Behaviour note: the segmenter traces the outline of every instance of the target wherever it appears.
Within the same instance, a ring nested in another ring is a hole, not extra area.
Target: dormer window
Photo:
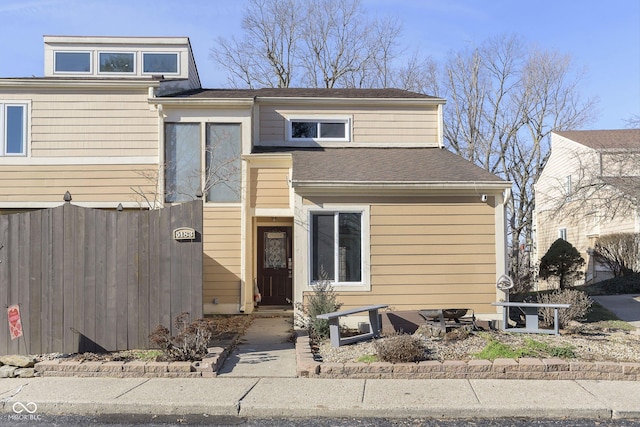
[[[135,73],[135,57],[134,53],[118,52],[99,52],[99,72],[104,73]]]
[[[143,53],[143,73],[164,74],[178,74],[178,53]]]
[[[91,52],[65,52],[59,51],[55,53],[55,60],[54,69],[56,73],[60,72],[77,73],[91,73]]]
[[[324,119],[308,118],[291,118],[287,120],[287,136],[290,141],[346,142],[350,140],[350,120],[347,118],[328,118]]]

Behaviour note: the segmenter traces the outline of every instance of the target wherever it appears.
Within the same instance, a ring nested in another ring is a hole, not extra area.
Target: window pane
[[[196,123],[183,124],[175,123],[167,123],[165,129],[165,198],[167,202],[180,202],[194,200],[197,192],[201,186],[201,162],[200,125]]]
[[[206,166],[205,187],[207,195],[207,201],[216,202],[240,202],[241,184],[241,162],[240,158],[241,148],[241,124],[213,124],[209,123],[206,129]]]
[[[292,130],[292,138],[317,138],[317,122],[291,122]]]
[[[177,54],[169,53],[143,53],[143,72],[148,73],[177,73],[177,65],[178,63]]]
[[[345,130],[346,126],[344,122],[340,123],[333,123],[322,122],[320,125],[320,138],[345,138]]]
[[[24,154],[25,152],[25,106],[6,106],[6,154]]]
[[[134,72],[134,53],[100,53],[100,72],[107,72],[130,73]]]
[[[335,280],[334,257],[334,214],[326,215],[312,215],[312,281],[325,279],[330,280]]]
[[[339,282],[361,282],[361,213],[339,213]]]
[[[86,52],[55,52],[55,72],[90,72],[91,68],[90,66],[91,58],[90,53]]]

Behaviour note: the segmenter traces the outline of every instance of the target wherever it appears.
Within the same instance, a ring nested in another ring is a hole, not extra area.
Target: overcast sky
[[[557,50],[571,55],[576,65],[587,69],[587,75],[581,91],[584,97],[599,97],[599,119],[588,128],[595,129],[622,128],[632,115],[640,115],[640,0],[432,0],[364,0],[365,8],[373,15],[394,15],[403,23],[403,43],[411,48],[416,48],[442,63],[449,51],[464,48],[494,35],[515,33],[543,49]],[[189,36],[203,86],[209,88],[226,86],[225,75],[209,57],[209,51],[218,36],[241,35],[240,22],[246,0],[0,0],[0,77],[43,76],[43,35]]]

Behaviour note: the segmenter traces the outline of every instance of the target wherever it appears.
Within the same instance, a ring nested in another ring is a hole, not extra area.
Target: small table
[[[316,318],[320,319],[329,320],[329,325],[330,339],[332,347],[337,347],[362,340],[379,337],[381,325],[378,314],[379,309],[387,308],[389,305],[371,305],[373,306],[368,306],[328,313],[317,315]],[[340,317],[367,311],[369,316],[370,329],[370,333],[361,334],[351,337],[341,338],[339,321]]]
[[[559,330],[558,309],[563,308],[569,308],[571,304],[547,304],[535,303],[513,302],[497,302],[491,304],[494,306],[500,306],[505,308],[503,311],[503,322],[502,329],[505,331],[527,333],[545,333],[559,335]],[[518,307],[524,310],[525,316],[525,328],[508,328],[508,307]],[[538,308],[554,308],[554,329],[540,329],[538,323]]]

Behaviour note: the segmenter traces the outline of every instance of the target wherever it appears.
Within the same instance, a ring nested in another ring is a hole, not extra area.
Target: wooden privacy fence
[[[55,352],[109,351],[149,347],[148,336],[159,323],[174,331],[173,321],[181,312],[189,312],[192,320],[202,316],[202,200],[198,200],[157,210],[147,211],[113,211],[84,208],[67,203],[57,208],[0,216],[0,302],[4,307],[19,304],[24,337],[11,340],[6,314],[0,318],[0,354],[26,353],[35,354]],[[175,240],[173,230],[186,226],[196,231],[194,239],[186,232],[187,240]]]

